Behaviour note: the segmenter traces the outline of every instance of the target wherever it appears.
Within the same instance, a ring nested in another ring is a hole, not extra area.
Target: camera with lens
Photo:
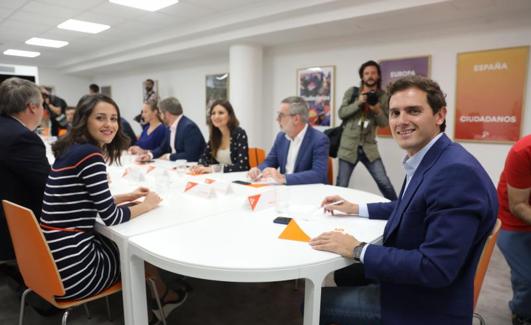
[[[378,93],[374,91],[370,91],[365,94],[366,96],[366,101],[370,106],[374,106],[374,105],[378,104],[379,100],[379,95]]]

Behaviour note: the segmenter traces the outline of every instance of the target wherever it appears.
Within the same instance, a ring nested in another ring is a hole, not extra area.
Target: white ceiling
[[[334,37],[360,37],[369,33],[402,30],[431,30],[436,32],[439,27],[463,24],[485,25],[499,23],[517,23],[523,21],[531,21],[531,0],[181,0],[178,4],[153,13],[112,4],[105,0],[0,0],[0,62],[6,64],[34,65],[58,69],[64,72],[88,76],[103,72],[122,70],[127,68],[222,54],[227,55],[230,44],[249,42],[260,44],[266,47],[310,40]],[[95,35],[57,29],[57,25],[69,18],[84,20],[110,25],[111,29]],[[38,37],[69,41],[69,45],[63,48],[55,49],[26,45],[25,41],[32,37]],[[1,53],[8,48],[38,51],[42,54],[34,59],[5,56]]]

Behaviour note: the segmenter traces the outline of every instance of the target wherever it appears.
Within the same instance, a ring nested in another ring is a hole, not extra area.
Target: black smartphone
[[[233,183],[243,185],[249,185],[252,183],[248,182],[239,180],[235,180],[234,182],[233,180]]]
[[[292,219],[293,218],[285,217],[278,217],[273,220],[274,224],[275,223],[287,225]]]

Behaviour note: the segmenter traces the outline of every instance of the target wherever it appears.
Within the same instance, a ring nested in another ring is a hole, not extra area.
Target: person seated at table
[[[144,103],[141,114],[144,122],[143,130],[135,145],[130,147],[128,151],[131,154],[137,154],[142,153],[146,150],[152,150],[160,146],[164,140],[168,131],[168,130],[162,122],[159,110],[155,101],[149,101]]]
[[[340,231],[326,232],[309,241],[314,249],[332,252],[362,263],[365,277],[378,283],[372,285],[333,287],[323,288],[321,304],[321,324],[438,324],[467,325],[472,324],[474,301],[474,278],[479,259],[487,239],[495,224],[498,211],[497,193],[490,177],[478,161],[460,145],[449,139],[445,134],[447,108],[444,94],[436,82],[422,76],[408,76],[396,80],[388,86],[389,100],[389,124],[393,138],[406,153],[406,157],[402,162],[406,176],[398,200],[381,203],[351,203],[338,196],[326,197],[322,203],[325,209],[368,218],[387,220],[381,245],[364,243],[351,235]],[[354,271],[353,276],[360,275]]]
[[[205,149],[199,159],[197,166],[192,167],[191,172],[195,174],[209,173],[213,171],[210,165],[217,164],[224,164],[224,173],[231,172],[245,171],[249,170],[248,147],[248,142],[245,130],[239,127],[239,123],[232,106],[229,101],[223,100],[217,100],[212,103],[209,112],[210,117],[207,122],[209,128],[210,138]]]
[[[249,178],[255,181],[264,178],[271,178],[279,184],[295,185],[300,184],[327,183],[328,158],[329,142],[328,137],[308,124],[308,106],[304,99],[300,97],[294,96],[283,99],[278,112],[277,120],[282,131],[278,133],[273,146],[263,163],[251,169],[248,174]]]
[[[196,123],[184,116],[182,106],[179,100],[174,97],[169,97],[159,102],[159,107],[162,113],[164,121],[170,129],[161,145],[153,150],[148,150],[137,157],[138,161],[148,161],[155,158],[163,160],[172,160],[172,161],[184,159],[190,162],[197,162],[206,145],[202,134]]]
[[[140,187],[129,193],[112,196],[107,177],[106,162],[112,163],[120,160],[121,153],[127,144],[127,139],[121,129],[119,109],[115,102],[106,95],[85,95],[81,98],[77,106],[71,131],[51,147],[56,158],[45,187],[40,224],[51,251],[65,289],[65,294],[57,299],[64,300],[84,298],[102,291],[120,280],[119,257],[117,248],[113,242],[94,231],[97,216],[108,226],[124,223],[157,207],[162,199],[157,194],[144,187]],[[147,268],[147,272],[155,279],[161,293],[168,291],[158,276],[157,270],[152,266]],[[166,294],[165,301],[178,301],[177,292]],[[142,202],[128,206],[119,204],[135,201],[144,198]]]

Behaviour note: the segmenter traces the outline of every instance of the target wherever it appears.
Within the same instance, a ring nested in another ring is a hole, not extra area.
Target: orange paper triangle
[[[255,211],[254,210],[259,200],[261,195],[259,194],[255,195],[253,195],[248,197],[249,202],[251,206],[251,210]]]
[[[293,218],[288,224],[284,230],[279,236],[279,239],[293,240],[296,241],[308,242],[310,241],[310,237],[305,233],[295,221]]]
[[[215,180],[214,179],[210,179],[208,178],[204,180],[206,184],[211,184],[215,182]]]
[[[192,182],[188,182],[185,187],[184,193],[185,192],[189,190],[195,186],[199,184],[198,183]]]

